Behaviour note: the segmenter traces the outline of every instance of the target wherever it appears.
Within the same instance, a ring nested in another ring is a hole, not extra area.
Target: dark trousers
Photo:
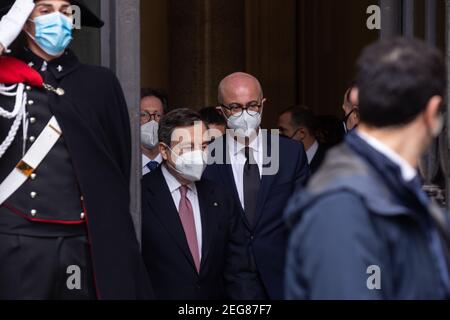
[[[85,236],[48,238],[0,234],[0,300],[94,300],[96,297],[89,245]]]

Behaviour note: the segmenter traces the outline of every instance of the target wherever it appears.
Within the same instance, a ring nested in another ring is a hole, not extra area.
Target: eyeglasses
[[[141,122],[146,123],[147,123],[153,120],[155,121],[159,121],[160,120],[162,116],[160,113],[156,113],[150,114],[149,112],[145,111],[144,111],[140,113],[140,116]]]
[[[233,103],[229,105],[221,104],[221,106],[229,111],[235,116],[241,116],[245,110],[249,115],[254,116],[254,114],[249,113],[251,112],[255,112],[259,113],[262,107],[262,105],[257,102],[250,102],[244,106],[244,105],[237,103]]]

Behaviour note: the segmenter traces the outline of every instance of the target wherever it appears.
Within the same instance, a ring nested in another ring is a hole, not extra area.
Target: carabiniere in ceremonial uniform
[[[141,259],[129,210],[130,134],[128,113],[119,82],[108,69],[81,64],[72,51],[66,50],[56,58],[47,61],[27,47],[12,53],[10,57],[0,57],[0,287],[0,299],[130,299],[151,298],[151,288]],[[82,8],[82,24],[99,28],[104,24],[79,1],[70,1]],[[64,19],[58,11],[51,18],[57,24]],[[0,9],[0,17],[8,11],[14,1]],[[36,29],[40,22],[35,17]]]

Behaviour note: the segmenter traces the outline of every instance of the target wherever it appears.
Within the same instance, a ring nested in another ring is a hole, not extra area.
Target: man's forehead
[[[282,114],[279,119],[282,121],[287,121],[285,122],[291,121],[292,117],[292,112],[286,112]]]
[[[239,85],[235,86],[224,87],[222,92],[222,96],[225,102],[231,103],[233,102],[245,104],[255,101],[259,101],[262,97],[262,93],[260,89],[256,86]]]
[[[55,4],[64,5],[71,5],[71,1],[67,0],[35,0],[35,4],[38,5],[46,5],[51,6]]]
[[[196,135],[203,135],[204,131],[208,130],[207,129],[204,123],[200,121],[191,126],[183,127],[179,127],[174,130],[172,136],[177,138],[175,139],[177,140],[181,137],[185,137],[190,139],[193,134]]]
[[[147,96],[141,99],[141,103],[142,105],[151,106],[162,106],[163,104],[163,102],[158,97],[154,96]]]

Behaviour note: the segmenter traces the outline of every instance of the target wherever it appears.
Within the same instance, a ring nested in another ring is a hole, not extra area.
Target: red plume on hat
[[[18,84],[23,83],[35,87],[43,87],[43,79],[41,75],[35,70],[22,61],[12,57],[0,57],[0,84]]]

